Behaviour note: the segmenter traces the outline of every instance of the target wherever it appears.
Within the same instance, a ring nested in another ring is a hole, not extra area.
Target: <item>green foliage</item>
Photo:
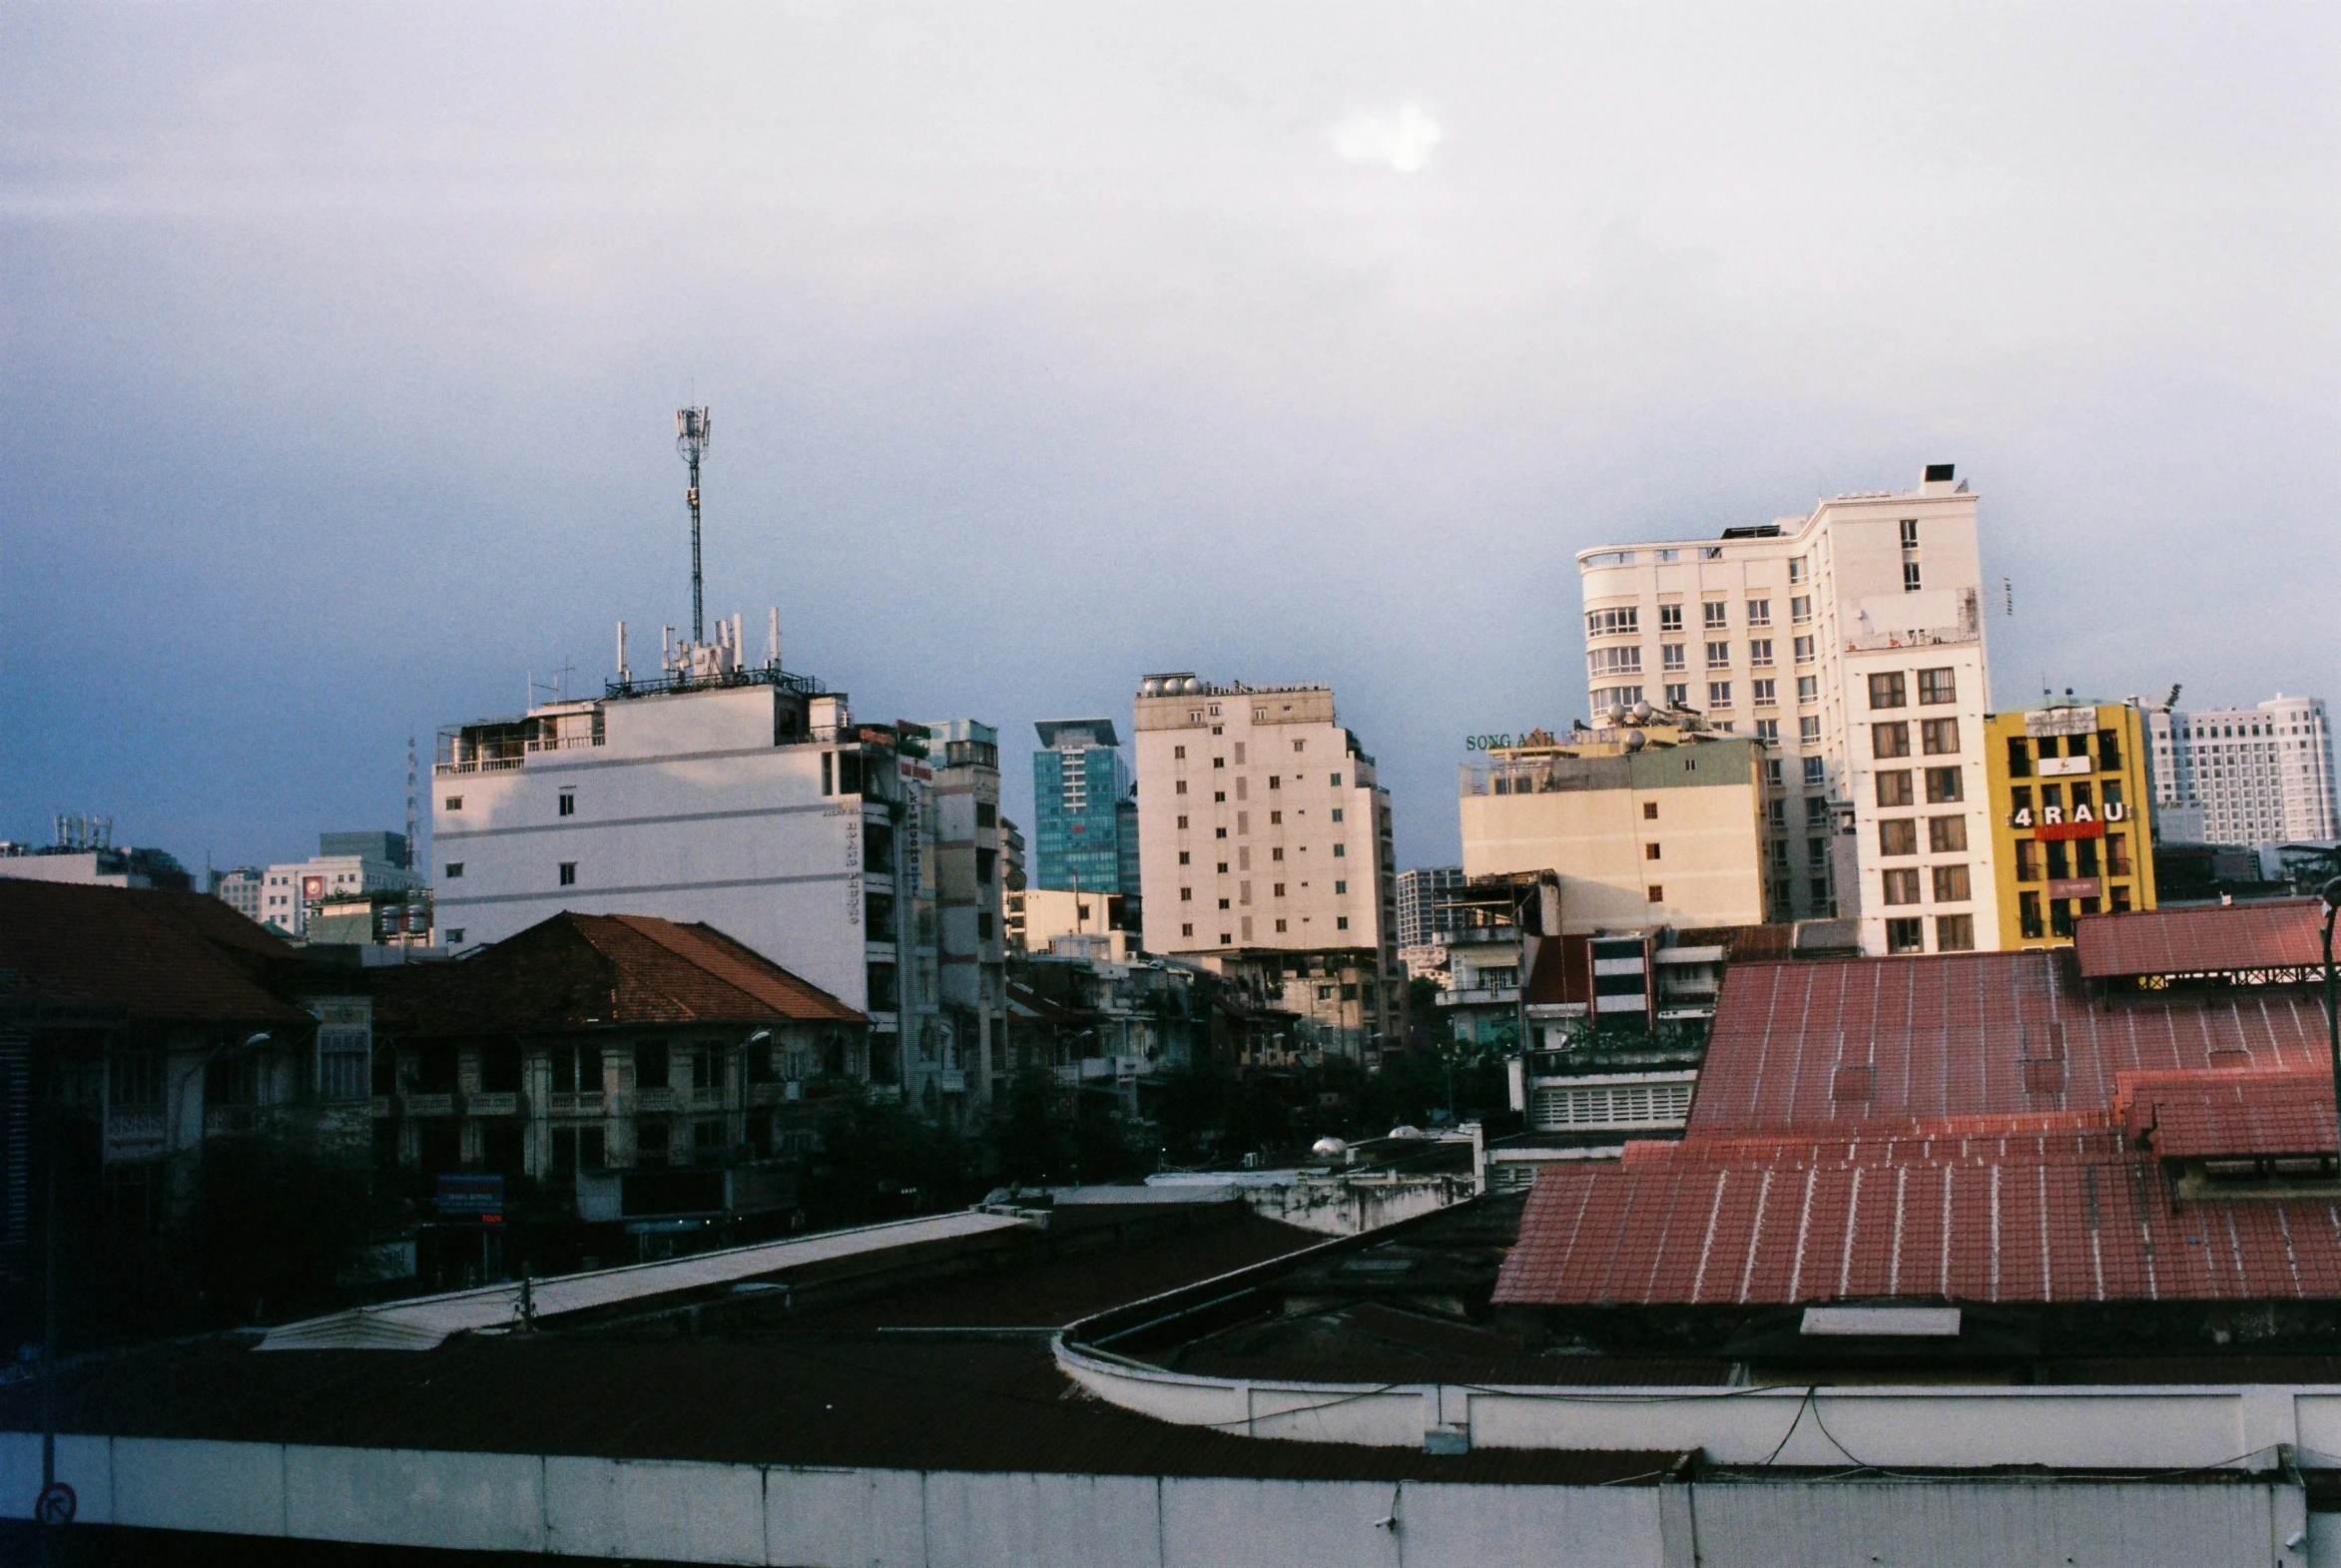
[[[203,1150],[196,1204],[182,1240],[185,1272],[199,1287],[214,1315],[230,1320],[279,1319],[335,1305],[336,1280],[356,1247],[376,1234],[384,1218],[377,1208],[369,1168],[362,1155],[327,1148],[311,1137],[288,1131],[209,1140]]]
[[[894,1103],[843,1091],[829,1094],[820,1106],[821,1154],[810,1161],[800,1188],[800,1201],[817,1228],[858,1224],[959,1207],[982,1195],[976,1147],[967,1139]]]
[[[1044,1069],[1027,1067],[1010,1082],[1007,1105],[996,1108],[990,1134],[997,1170],[1005,1182],[1035,1185],[1110,1182],[1140,1175],[1149,1167],[1128,1126],[1108,1096],[1061,1085]],[[1181,1115],[1210,1114],[1206,1086],[1189,1084],[1180,1091]]]

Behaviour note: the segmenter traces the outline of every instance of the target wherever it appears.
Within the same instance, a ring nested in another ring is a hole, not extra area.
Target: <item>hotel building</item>
[[[2279,696],[2254,708],[2195,711],[2148,710],[2154,804],[2200,807],[2203,842],[2254,845],[2339,837],[2331,735],[2321,700]]]
[[[2084,704],[1987,716],[1986,733],[2001,948],[2069,945],[2078,915],[2155,907],[2155,891],[2143,726],[2139,709],[2131,704]]]
[[[1990,699],[1981,616],[1976,497],[1948,464],[1934,464],[1912,491],[1845,495],[1821,502],[1811,514],[1722,531],[1717,538],[1600,547],[1577,556],[1586,611],[1588,687],[1596,723],[1646,702],[1661,713],[1687,711],[1763,747],[1765,910],[1772,921],[1829,916],[1858,920],[1863,953],[1957,950],[1996,944],[2000,924],[1985,784],[1983,721]]]

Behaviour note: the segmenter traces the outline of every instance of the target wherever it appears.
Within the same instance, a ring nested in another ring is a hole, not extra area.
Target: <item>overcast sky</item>
[[[1010,814],[1028,822],[1034,719],[1128,711],[1137,677],[1168,668],[1260,684],[1326,680],[1394,791],[1402,865],[1453,859],[1463,737],[1567,722],[1585,707],[1575,550],[1806,512],[1820,493],[1908,487],[1925,461],[1956,461],[1981,494],[1986,572],[2014,586],[1986,628],[2000,703],[2052,687],[2219,702],[2340,691],[2335,508],[2341,15],[2333,6],[2154,8],[1028,6],[6,7],[0,38],[0,836],[46,839],[51,812],[94,809],[199,867],[305,855],[319,829],[398,823],[407,736],[520,707],[530,672],[598,684],[621,617],[643,647],[688,617],[688,537],[671,410],[707,402],[717,432],[705,479],[709,613],[781,609],[788,663],[851,693],[863,718],[974,716],[1001,727]]]

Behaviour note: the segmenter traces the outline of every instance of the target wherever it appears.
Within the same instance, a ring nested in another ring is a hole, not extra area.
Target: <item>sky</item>
[[[1585,705],[1575,551],[1802,514],[1824,493],[1909,488],[1925,462],[1954,461],[1980,494],[1995,698],[2013,707],[2044,686],[2213,704],[2305,692],[2341,699],[2334,514],[2341,238],[2341,10],[2328,6],[991,5],[13,6],[0,22],[0,837],[47,841],[54,812],[92,810],[198,868],[305,856],[319,830],[400,823],[408,737],[520,708],[534,680],[594,690],[624,618],[640,652],[688,617],[688,525],[672,410],[714,410],[705,488],[708,614],[781,612],[785,662],[849,693],[863,719],[973,717],[1000,727],[1007,812],[1028,824],[1034,720],[1128,712],[1138,678],[1167,669],[1256,684],[1326,681],[1393,793],[1401,865],[1453,861],[1464,736],[1566,725]]]

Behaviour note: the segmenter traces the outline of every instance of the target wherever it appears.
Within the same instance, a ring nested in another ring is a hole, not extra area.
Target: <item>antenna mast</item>
[[[410,735],[407,742],[405,815],[406,868],[412,869],[419,857],[418,836],[416,746],[414,737]]]
[[[702,457],[710,441],[711,429],[710,409],[700,406],[677,410],[678,450],[689,466],[689,486],[686,494],[691,516],[692,640],[695,644],[703,641],[700,469]]]

